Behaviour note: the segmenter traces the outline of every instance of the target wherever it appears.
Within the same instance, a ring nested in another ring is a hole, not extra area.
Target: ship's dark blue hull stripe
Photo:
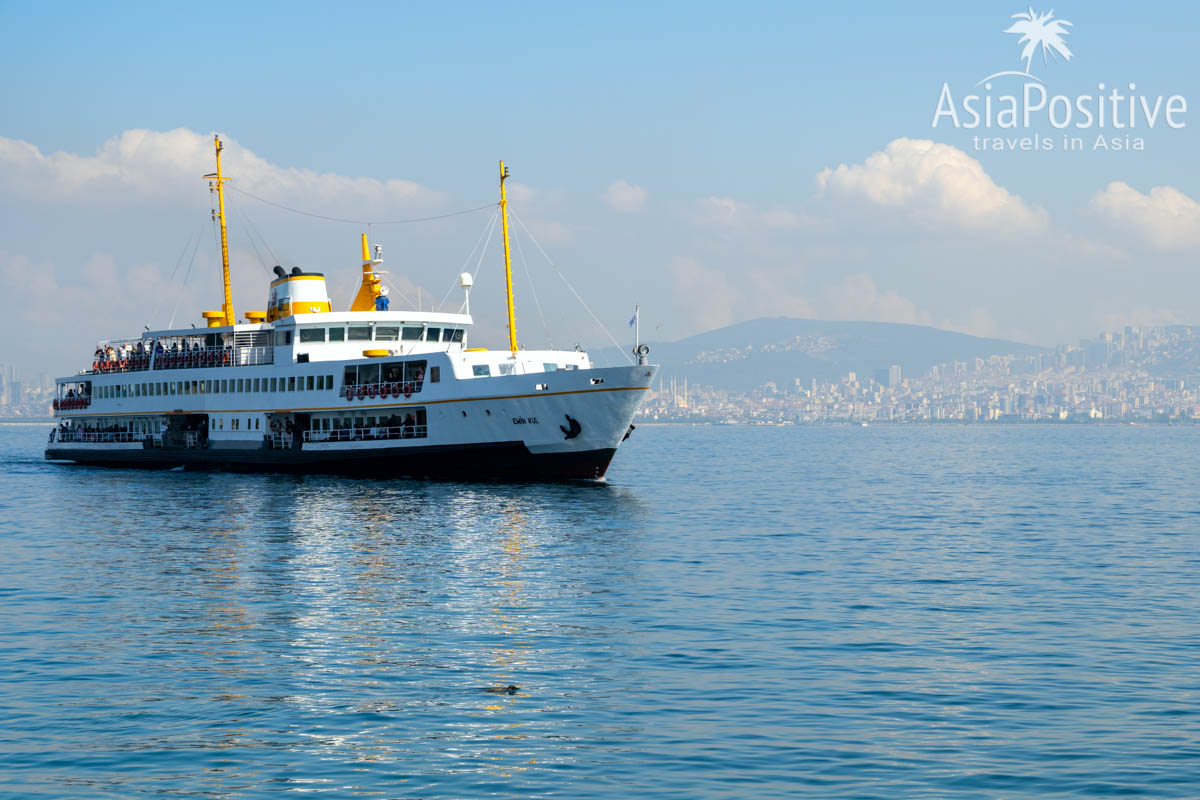
[[[101,451],[60,445],[47,448],[46,458],[88,465],[157,469],[167,469],[182,466],[188,469],[251,472],[333,473],[372,475],[382,477],[405,475],[409,476],[456,477],[479,476],[555,478],[598,478],[603,476],[615,452],[615,448],[561,453],[533,454],[520,441],[463,445],[436,445],[336,451],[324,450],[135,449]]]

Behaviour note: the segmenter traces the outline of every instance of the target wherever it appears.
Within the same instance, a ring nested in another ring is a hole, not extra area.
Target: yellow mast
[[[203,177],[210,181],[210,191],[215,183],[218,200],[218,217],[220,225],[222,256],[224,300],[223,308],[224,324],[231,327],[235,324],[236,318],[232,301],[229,264],[227,233],[223,195],[223,183],[224,179],[221,172],[221,165],[220,154],[222,150],[222,144],[218,136],[214,135],[214,144],[216,159],[216,172]]]
[[[507,204],[505,186],[505,181],[509,174],[501,159],[500,164],[500,187],[501,195],[500,206],[502,214],[502,222],[504,245],[508,321],[510,344],[510,350],[515,354],[518,348],[516,334],[512,284]]]

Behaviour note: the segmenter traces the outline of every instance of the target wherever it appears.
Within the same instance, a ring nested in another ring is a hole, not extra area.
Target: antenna
[[[218,217],[220,226],[222,257],[224,300],[223,308],[224,324],[231,327],[237,322],[232,301],[228,249],[228,243],[223,194],[223,184],[226,179],[222,176],[220,155],[223,147],[218,135],[214,135],[214,144],[216,163],[216,172],[202,177],[210,182],[210,192],[215,188],[218,199]]]

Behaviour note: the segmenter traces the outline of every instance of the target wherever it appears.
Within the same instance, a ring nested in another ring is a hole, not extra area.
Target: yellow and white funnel
[[[324,275],[320,273],[307,273],[296,267],[289,274],[279,265],[273,269],[278,277],[271,282],[267,310],[267,321],[270,322],[296,314],[331,312],[332,308],[328,294]]]

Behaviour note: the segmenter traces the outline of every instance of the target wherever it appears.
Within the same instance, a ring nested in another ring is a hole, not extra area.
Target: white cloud
[[[693,258],[676,258],[668,267],[675,286],[674,298],[678,312],[688,316],[696,331],[705,331],[731,324],[735,320],[734,311],[740,300],[740,293],[735,290],[724,273],[718,270],[705,267]]]
[[[1009,234],[1041,230],[1049,219],[1044,209],[1028,207],[1022,200],[994,182],[978,161],[952,146],[931,141],[902,138],[890,142],[883,152],[875,152],[861,164],[826,168],[817,175],[818,198],[838,206],[848,206],[852,213],[867,208],[934,232],[958,229]]]
[[[45,154],[30,143],[0,137],[0,181],[12,192],[37,201],[89,203],[101,196],[141,200],[197,196],[202,189],[201,176],[215,170],[212,136],[180,128],[170,131],[128,130],[104,143],[92,157],[60,152]],[[228,185],[276,201],[318,212],[338,208],[344,213],[435,207],[446,200],[444,196],[409,180],[352,177],[272,164],[231,139],[223,138],[222,169],[231,179]]]
[[[825,318],[836,319],[932,325],[932,317],[928,312],[920,310],[914,302],[901,296],[893,290],[881,291],[871,277],[863,272],[846,276],[841,283],[826,287],[822,314]]]
[[[695,205],[695,220],[706,226],[752,231],[771,230],[781,231],[805,229],[811,230],[822,226],[822,222],[806,214],[782,207],[776,207],[764,210],[749,203],[739,201],[731,197],[714,195],[698,200]]]
[[[647,191],[642,187],[629,183],[624,180],[617,180],[610,185],[602,195],[602,200],[610,207],[621,212],[638,212],[644,210],[648,197]]]
[[[1162,186],[1152,188],[1148,194],[1141,193],[1127,184],[1118,181],[1111,183],[1104,189],[1095,193],[1090,200],[1090,209],[1107,221],[1133,234],[1153,248],[1164,251],[1183,249],[1200,244],[1200,204],[1174,187]]]

